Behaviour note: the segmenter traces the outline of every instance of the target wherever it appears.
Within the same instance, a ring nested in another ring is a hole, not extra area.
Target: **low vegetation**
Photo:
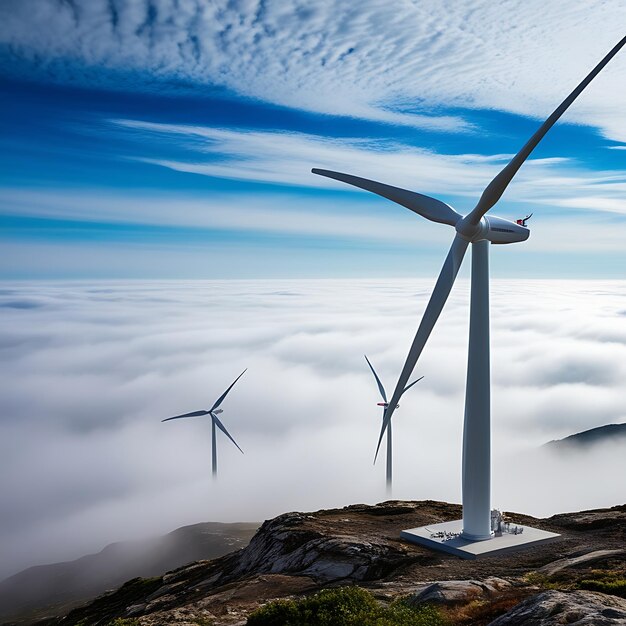
[[[311,596],[295,600],[277,600],[267,604],[250,615],[247,622],[247,626],[447,626],[449,622],[437,608],[428,605],[413,607],[401,601],[394,602],[388,606],[384,606],[376,600],[370,592],[357,586],[323,590]]]
[[[555,576],[549,576],[535,572],[530,572],[524,576],[525,583],[547,590],[557,590],[570,589],[574,588],[574,584],[571,579],[571,576],[564,576],[563,574]]]
[[[545,589],[570,590],[580,589],[599,592],[626,598],[626,572],[622,570],[597,569],[580,573],[576,569],[562,571],[552,576],[547,576],[536,573],[530,573],[525,578],[527,582]]]
[[[592,570],[591,577],[581,580],[578,586],[581,589],[600,592],[621,597],[626,599],[626,579],[623,571],[599,570]]]
[[[487,599],[476,599],[460,605],[447,607],[444,614],[448,624],[456,626],[486,626],[498,617],[504,614],[532,594],[531,590],[522,587],[501,591],[497,596]]]

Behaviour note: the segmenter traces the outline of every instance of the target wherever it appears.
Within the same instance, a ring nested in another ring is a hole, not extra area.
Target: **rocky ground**
[[[327,586],[359,584],[384,602],[407,596],[412,603],[430,602],[442,606],[451,623],[509,625],[589,624],[593,625],[626,624],[626,599],[603,593],[579,590],[580,581],[610,575],[616,580],[626,578],[626,506],[554,516],[543,520],[509,512],[512,521],[562,534],[561,540],[512,554],[471,561],[433,551],[399,540],[400,530],[460,518],[460,506],[438,502],[405,502],[391,501],[374,506],[358,505],[312,513],[288,513],[264,523],[247,547],[218,559],[198,562],[155,578],[134,580],[51,623],[66,625],[105,625],[117,617],[133,618],[139,626],[210,624],[217,626],[245,624],[248,613],[272,599],[306,594]]]

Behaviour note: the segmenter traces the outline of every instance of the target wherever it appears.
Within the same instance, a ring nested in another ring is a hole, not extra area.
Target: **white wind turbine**
[[[377,194],[399,204],[432,221],[455,227],[456,234],[420,323],[392,397],[386,410],[377,449],[417,361],[446,302],[469,244],[472,244],[470,323],[463,443],[462,498],[463,509],[462,538],[473,541],[491,538],[490,499],[491,481],[489,306],[488,252],[490,243],[503,244],[526,241],[530,233],[526,227],[498,217],[485,215],[498,201],[518,170],[547,132],[595,77],[626,43],[625,36],[602,60],[546,120],[522,148],[484,190],[475,208],[464,217],[442,201],[414,192],[346,174],[313,168],[313,173],[344,182]]]
[[[164,419],[162,422],[171,421],[169,420],[210,415],[212,424],[212,474],[214,478],[217,474],[217,455],[216,432],[216,428],[219,428],[232,442],[239,450],[243,455],[243,451],[239,446],[227,430],[217,415],[224,411],[218,408],[232,388],[235,384],[247,370],[246,368],[214,403],[212,407],[208,410],[201,410]]]
[[[386,428],[387,436],[386,449],[386,483],[387,491],[390,492],[392,485],[392,429],[390,420],[385,425],[385,417],[388,405],[386,392],[374,368],[366,355],[364,356],[374,376],[383,401],[377,405],[383,407],[383,424],[381,438],[384,433]],[[404,388],[401,395],[402,395],[409,389],[423,378],[422,376],[411,383]],[[375,456],[378,456],[378,448]]]

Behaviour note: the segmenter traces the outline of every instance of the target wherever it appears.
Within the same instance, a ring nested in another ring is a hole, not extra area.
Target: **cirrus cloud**
[[[155,80],[167,80],[176,91],[189,84],[223,86],[245,96],[297,109],[449,130],[468,128],[458,116],[444,114],[443,107],[499,110],[543,118],[622,35],[626,9],[621,1],[544,2],[511,0],[503,3],[464,1],[452,5],[406,1],[389,4],[370,0],[354,5],[327,0],[313,4],[299,0],[289,2],[170,0],[115,1],[103,0],[31,0],[4,2],[0,10],[0,38],[5,50],[4,71],[34,73],[63,81],[102,85],[107,71],[115,72],[118,87],[121,73],[131,71],[128,88]],[[597,127],[609,138],[625,141],[624,90],[618,87],[626,79],[626,63],[617,58],[568,114],[569,119]]]

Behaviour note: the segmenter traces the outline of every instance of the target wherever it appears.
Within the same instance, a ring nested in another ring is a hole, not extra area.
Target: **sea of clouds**
[[[149,536],[200,521],[259,521],[289,510],[309,510],[386,499],[383,460],[371,465],[381,421],[377,388],[362,354],[367,353],[391,393],[432,286],[433,280],[260,280],[252,281],[4,283],[0,290],[0,498],[3,504],[0,519],[0,577],[29,565],[77,557],[113,541]],[[493,505],[540,516],[625,502],[626,454],[616,446],[606,445],[591,452],[555,457],[539,449],[545,442],[603,424],[626,422],[626,282],[493,280],[492,289]],[[425,378],[408,392],[394,418],[394,498],[460,501],[460,465],[468,322],[469,284],[461,277],[414,373]],[[161,423],[164,417],[208,407],[244,368],[248,370],[224,402],[222,420],[246,454],[242,455],[221,433],[218,443],[219,478],[215,482],[210,475],[210,422],[203,418]]]

